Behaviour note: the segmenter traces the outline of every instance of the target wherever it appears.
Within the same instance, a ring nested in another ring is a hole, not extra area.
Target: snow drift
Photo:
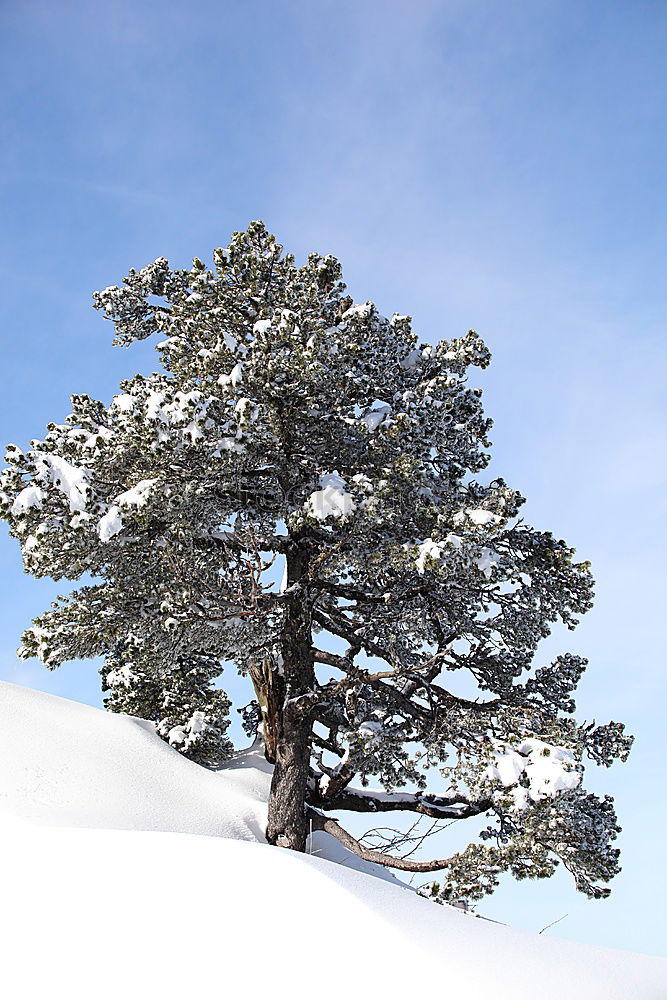
[[[0,682],[0,839],[3,849],[0,933],[3,949],[2,977],[13,997],[66,996],[70,999],[189,995],[305,998],[318,991],[355,999],[372,991],[390,998],[426,992],[443,997],[554,1000],[564,997],[591,1000],[662,1000],[667,994],[667,961],[586,946],[511,930],[426,901],[385,877],[389,874],[359,862],[327,837],[313,845],[320,856],[296,854],[262,844],[270,769],[256,750],[239,755],[220,772],[209,772],[187,761],[155,736],[148,724]]]

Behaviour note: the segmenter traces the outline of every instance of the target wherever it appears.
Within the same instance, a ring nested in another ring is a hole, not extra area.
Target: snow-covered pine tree
[[[582,789],[584,758],[606,765],[627,755],[631,741],[620,724],[577,725],[572,696],[586,661],[569,653],[530,673],[538,643],[559,620],[571,628],[591,604],[592,576],[565,543],[519,519],[522,497],[500,479],[484,483],[475,478],[488,464],[488,422],[477,390],[467,385],[468,368],[489,364],[489,352],[475,332],[433,346],[418,343],[407,316],[382,317],[371,302],[355,306],[345,291],[338,260],[312,253],[300,268],[259,222],[213,253],[213,270],[196,258],[189,270],[174,270],[163,257],[94,296],[95,305],[115,324],[118,345],[156,335],[164,372],[125,380],[109,406],[83,395],[72,396],[72,414],[24,452],[9,446],[1,508],[22,548],[25,570],[37,576],[95,581],[60,599],[23,634],[22,656],[39,656],[49,668],[71,658],[103,655],[111,708],[147,715],[180,748],[200,750],[203,761],[224,755],[227,700],[211,686],[226,662],[253,679],[268,759],[275,762],[267,834],[269,842],[303,851],[308,822],[333,834],[362,857],[409,871],[444,870],[442,894],[474,898],[493,888],[502,870],[520,877],[548,877],[562,861],[580,889],[593,897],[608,894],[604,884],[619,870],[613,802]],[[481,839],[451,857],[432,861],[402,860],[363,847],[329,814],[350,809],[371,814],[405,810],[435,818],[487,817]]]

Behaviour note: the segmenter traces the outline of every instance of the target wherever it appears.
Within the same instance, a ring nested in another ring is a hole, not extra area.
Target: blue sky
[[[621,819],[624,870],[607,902],[588,903],[564,879],[504,886],[482,909],[492,917],[534,930],[567,913],[555,933],[583,941],[664,954],[661,920],[667,885],[661,849],[665,822],[664,680],[665,454],[665,348],[667,9],[661,2],[495,0],[398,3],[382,0],[200,2],[194,9],[174,2],[5,2],[0,7],[0,172],[3,226],[0,234],[1,440],[22,445],[68,412],[68,393],[81,390],[108,401],[120,378],[154,368],[149,344],[125,352],[110,346],[112,329],[90,308],[91,293],[162,254],[180,267],[222,245],[251,219],[261,217],[298,258],[314,249],[338,255],[356,300],[374,299],[384,313],[408,312],[425,341],[477,328],[494,352],[494,366],[481,378],[488,412],[495,420],[493,470],[527,495],[526,519],[565,538],[591,561],[598,582],[596,606],[576,632],[548,640],[544,655],[566,647],[591,658],[578,701],[580,718],[625,720],[638,740],[629,764],[590,777],[590,786],[615,794]],[[21,629],[60,588],[21,576],[18,547],[3,534],[0,547],[0,677],[99,705],[99,682],[92,664],[74,664],[50,676],[38,662],[18,663],[13,656]]]

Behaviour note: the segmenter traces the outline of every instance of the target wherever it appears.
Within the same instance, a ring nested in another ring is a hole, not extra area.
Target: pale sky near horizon
[[[590,903],[564,878],[505,886],[479,909],[496,919],[534,930],[567,913],[552,933],[578,940],[664,955],[666,878],[662,847],[665,824],[664,530],[667,409],[665,405],[667,7],[658,1],[418,0],[411,4],[374,0],[203,1],[190,10],[174,1],[112,0],[104,4],[7,0],[0,7],[0,171],[3,226],[0,235],[0,327],[3,348],[0,443],[25,444],[68,412],[68,395],[81,390],[108,402],[120,378],[154,368],[150,344],[123,351],[110,345],[112,330],[90,306],[91,293],[162,254],[179,267],[227,242],[232,232],[261,217],[299,260],[311,249],[338,255],[355,300],[373,299],[384,313],[410,313],[424,341],[478,329],[495,354],[491,368],[479,378],[494,425],[492,474],[501,475],[527,497],[526,520],[567,539],[593,565],[598,599],[577,631],[548,640],[543,658],[565,648],[589,656],[590,668],[580,688],[579,718],[624,720],[638,739],[629,763],[591,776],[589,786],[617,797],[624,868],[608,901]],[[49,675],[40,663],[14,660],[21,630],[66,585],[32,580],[21,574],[18,546],[1,534],[0,678],[100,705],[99,681],[93,664],[75,663]]]

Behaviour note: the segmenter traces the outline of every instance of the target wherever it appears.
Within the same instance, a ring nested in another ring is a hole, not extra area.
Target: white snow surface
[[[60,456],[43,453],[36,453],[39,461],[35,478],[42,482],[50,482],[58,488],[68,499],[71,512],[80,511],[85,511],[89,488],[88,482],[90,474],[88,470],[73,466]]]
[[[362,415],[360,419],[366,426],[369,433],[373,433],[385,420],[391,412],[391,406],[388,404],[382,404],[374,408],[372,408]]]
[[[133,487],[118,495],[115,502],[121,506],[136,507],[145,507],[151,491],[158,481],[157,479],[147,479],[139,482]]]
[[[0,681],[0,818],[6,811],[26,820],[51,825],[188,833],[262,842],[266,819],[266,803],[271,770],[258,750],[234,759],[222,774],[210,771],[187,760],[157,736],[152,725],[130,716],[118,715]]]
[[[346,492],[347,481],[335,471],[320,475],[320,490],[313,492],[305,504],[306,511],[319,520],[323,520],[330,516],[337,517],[347,517],[356,509],[352,495]]]
[[[572,790],[580,785],[582,778],[575,755],[567,748],[549,744],[536,738],[527,738],[515,746],[499,746],[492,756],[492,762],[485,773],[492,780],[498,781],[507,788],[512,788],[515,804],[520,808],[525,808],[530,801],[535,802],[563,791]],[[517,784],[523,774],[527,779],[528,787]]]
[[[37,486],[32,485],[23,488],[15,498],[12,505],[12,513],[17,514],[23,513],[31,508],[41,508],[45,494],[43,490]]]
[[[462,523],[468,518],[471,522],[477,526],[485,526],[491,524],[498,524],[501,520],[500,516],[490,511],[481,508],[469,509],[465,511],[457,513],[453,518],[456,523]]]
[[[444,547],[440,544],[434,542],[431,538],[427,538],[423,543],[419,544],[418,549],[419,554],[415,562],[417,568],[420,575],[424,575],[426,568],[427,560],[432,560],[436,561],[440,559],[442,555]]]
[[[667,961],[518,932],[424,900],[405,888],[354,869],[347,851],[320,833],[312,841],[313,854],[298,854],[262,844],[271,769],[258,748],[239,754],[217,773],[190,763],[156,736],[150,724],[0,682],[0,839],[3,867],[0,939],[3,945],[2,980],[9,996],[32,998],[67,996],[69,1000],[191,995],[289,998],[304,1000],[327,986],[329,972],[335,970],[335,992],[343,998],[412,996],[424,988],[441,998],[563,1000],[662,1000],[667,994]]]
[[[115,503],[109,506],[108,510],[102,517],[98,523],[98,534],[102,542],[106,543],[123,529],[122,513],[121,508],[144,507],[148,500],[150,492],[158,481],[157,479],[141,480],[133,487],[119,494],[115,499]]]
[[[130,394],[124,393],[114,395],[111,405],[121,412],[130,412],[134,409],[135,403],[134,397]]]
[[[98,523],[98,534],[101,541],[105,543],[122,530],[123,526],[122,518],[120,510],[118,506],[112,504],[107,512],[102,517]]]

